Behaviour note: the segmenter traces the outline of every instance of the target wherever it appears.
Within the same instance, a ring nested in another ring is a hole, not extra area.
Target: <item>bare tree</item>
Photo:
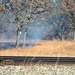
[[[50,4],[50,0],[45,1],[47,0],[23,0],[25,1],[21,0],[2,0],[3,6],[1,6],[0,11],[2,12],[6,12],[5,15],[6,13],[9,17],[10,14],[14,16],[14,20],[12,20],[9,18],[7,19],[11,22],[9,23],[14,23],[17,29],[17,34],[16,43],[16,47],[20,46],[19,45],[19,42],[20,34],[22,30],[23,28],[24,30],[24,40],[23,47],[25,47],[26,41],[26,36],[28,28],[28,27],[32,22],[33,19],[34,21],[38,19],[39,18],[44,18],[49,17],[49,15],[51,11],[52,7],[53,9],[51,2]],[[45,13],[47,14],[44,14]]]
[[[30,26],[31,20],[37,20],[35,19],[40,18],[44,16],[45,18],[45,15],[42,16],[43,13],[47,12],[47,15],[49,13],[50,14],[52,8],[51,4],[47,1],[43,0],[24,0],[26,1],[18,0],[12,0],[14,1],[10,0],[10,4],[6,4],[6,6],[8,9],[9,12],[10,10],[12,14],[15,15],[15,19],[17,23],[16,25],[17,29],[17,36],[16,43],[16,47],[18,47],[19,43],[19,39],[22,28],[22,25],[21,24],[22,22],[25,27],[24,30],[24,42],[23,46],[24,48],[26,41],[25,43],[26,39],[26,36],[28,28],[29,24]],[[37,17],[34,17],[35,16]]]
[[[4,6],[3,7],[1,3],[0,8],[0,32],[2,36],[1,38],[6,38],[5,37],[5,35],[3,34],[4,30],[6,27],[3,26],[1,18],[2,20],[3,17],[5,12],[7,12],[7,10]],[[3,37],[3,36],[4,36],[4,37]]]
[[[70,19],[73,30],[74,34],[74,42],[75,40],[75,0],[63,0],[59,1],[61,2],[61,8],[63,12],[68,14],[69,19]]]

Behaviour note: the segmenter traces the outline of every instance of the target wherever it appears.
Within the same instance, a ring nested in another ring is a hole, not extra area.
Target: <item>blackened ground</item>
[[[12,48],[16,47],[16,44],[13,42],[4,42],[6,43],[2,42],[0,44],[0,49],[3,49]],[[28,44],[28,42],[25,46],[28,47],[36,45],[34,44]],[[21,43],[20,42],[19,47],[22,47],[24,45]]]

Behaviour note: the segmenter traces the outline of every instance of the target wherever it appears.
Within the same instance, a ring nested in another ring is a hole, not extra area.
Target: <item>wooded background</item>
[[[60,40],[74,40],[75,42],[75,0],[0,0],[0,40],[4,40],[5,38],[5,40],[10,39],[8,40],[15,39],[16,39],[16,46],[18,46],[18,41],[20,40],[24,40],[24,42],[23,46],[25,46],[25,42],[27,39],[32,40],[32,39],[35,40],[51,40],[55,39]]]

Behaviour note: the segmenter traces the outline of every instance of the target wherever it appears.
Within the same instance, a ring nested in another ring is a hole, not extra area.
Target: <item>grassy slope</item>
[[[75,42],[71,41],[43,41],[39,43],[41,45],[32,46],[34,47],[24,48],[16,48],[4,50],[0,50],[0,56],[50,56],[54,57],[55,56],[68,57],[75,57]]]

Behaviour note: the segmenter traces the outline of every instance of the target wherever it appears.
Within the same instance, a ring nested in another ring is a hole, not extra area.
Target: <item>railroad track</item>
[[[4,64],[14,64],[16,60],[18,64],[18,61],[23,61],[28,62],[28,61],[32,62],[30,61],[35,62],[40,62],[38,61],[43,62],[50,62],[48,63],[53,62],[51,63],[55,62],[53,63],[57,62],[62,63],[75,63],[75,58],[73,57],[36,57],[26,56],[28,57],[24,56],[0,56],[0,61]]]

